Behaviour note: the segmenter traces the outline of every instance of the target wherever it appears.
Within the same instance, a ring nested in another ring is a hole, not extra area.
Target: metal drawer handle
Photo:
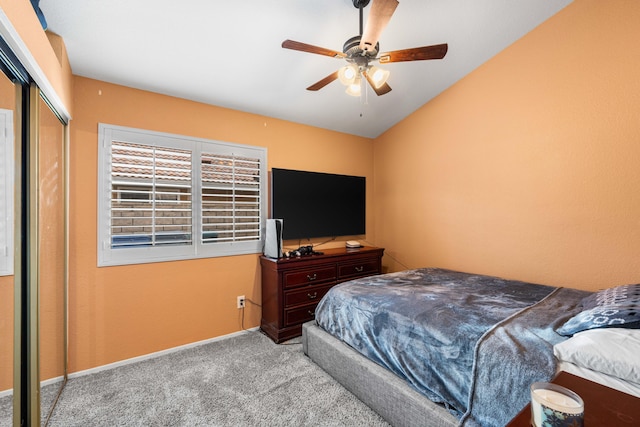
[[[317,298],[317,292],[312,293],[314,294],[309,293],[307,294],[309,299],[313,299]]]
[[[359,266],[361,267],[355,267],[355,270],[358,272],[363,272],[364,268],[364,266]]]
[[[308,314],[311,316],[315,316],[315,311],[309,310],[308,309]]]
[[[312,275],[307,275],[307,277],[309,281],[313,281],[317,279],[317,274],[315,273],[311,276]]]

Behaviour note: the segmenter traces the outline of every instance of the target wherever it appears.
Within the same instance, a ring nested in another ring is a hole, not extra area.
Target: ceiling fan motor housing
[[[375,59],[379,49],[379,43],[376,43],[376,47],[365,50],[360,49],[359,45],[360,45],[361,36],[359,35],[349,39],[344,43],[343,52],[346,56],[346,60],[357,65],[361,68],[366,68],[371,60]]]
[[[352,0],[354,7],[359,9],[360,7],[364,8],[365,7],[369,4],[370,0]]]

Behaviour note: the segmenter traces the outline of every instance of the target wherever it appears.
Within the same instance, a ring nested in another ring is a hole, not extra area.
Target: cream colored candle
[[[534,383],[531,387],[531,403],[532,419],[534,427],[543,427],[545,419],[551,417],[555,417],[559,420],[579,417],[581,422],[584,411],[584,404],[581,398],[575,393],[563,387],[549,383]],[[552,410],[542,414],[545,408]],[[552,425],[557,425],[557,421]]]

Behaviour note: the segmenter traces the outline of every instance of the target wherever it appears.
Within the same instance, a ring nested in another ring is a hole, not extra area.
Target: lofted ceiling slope
[[[289,39],[340,51],[345,41],[359,33],[359,13],[350,0],[256,0],[234,1],[204,0],[42,0],[40,5],[46,17],[49,29],[64,38],[73,72],[77,75],[223,107],[370,138],[375,138],[413,112],[567,5],[572,0],[401,0],[380,40],[380,52],[444,43],[448,43],[449,49],[445,59],[384,64],[391,74],[388,82],[393,91],[379,97],[369,88],[361,98],[350,97],[338,80],[315,93],[306,88],[344,65],[344,60],[280,48],[281,42]],[[370,5],[364,9],[365,26]]]

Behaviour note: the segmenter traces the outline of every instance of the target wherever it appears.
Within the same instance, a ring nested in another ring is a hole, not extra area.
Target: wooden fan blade
[[[322,55],[333,57],[343,58],[346,56],[344,53],[308,44],[291,40],[285,40],[282,44],[283,48],[295,50]]]
[[[365,50],[375,47],[383,30],[387,25],[399,3],[397,0],[373,0],[367,21],[365,29],[361,38],[360,49]]]
[[[307,90],[314,91],[316,91],[322,88],[337,79],[338,79],[338,71],[335,71],[335,72],[329,75],[323,79],[312,85],[307,88]]]
[[[379,62],[382,63],[398,62],[424,60],[441,59],[447,54],[448,46],[445,42],[445,44],[434,45],[408,49],[400,50],[384,53],[379,56]]]
[[[371,87],[376,93],[379,96],[383,95],[391,91],[392,90],[390,86],[385,82],[384,84],[377,88],[376,87],[372,79],[366,71],[363,71],[362,73]]]

